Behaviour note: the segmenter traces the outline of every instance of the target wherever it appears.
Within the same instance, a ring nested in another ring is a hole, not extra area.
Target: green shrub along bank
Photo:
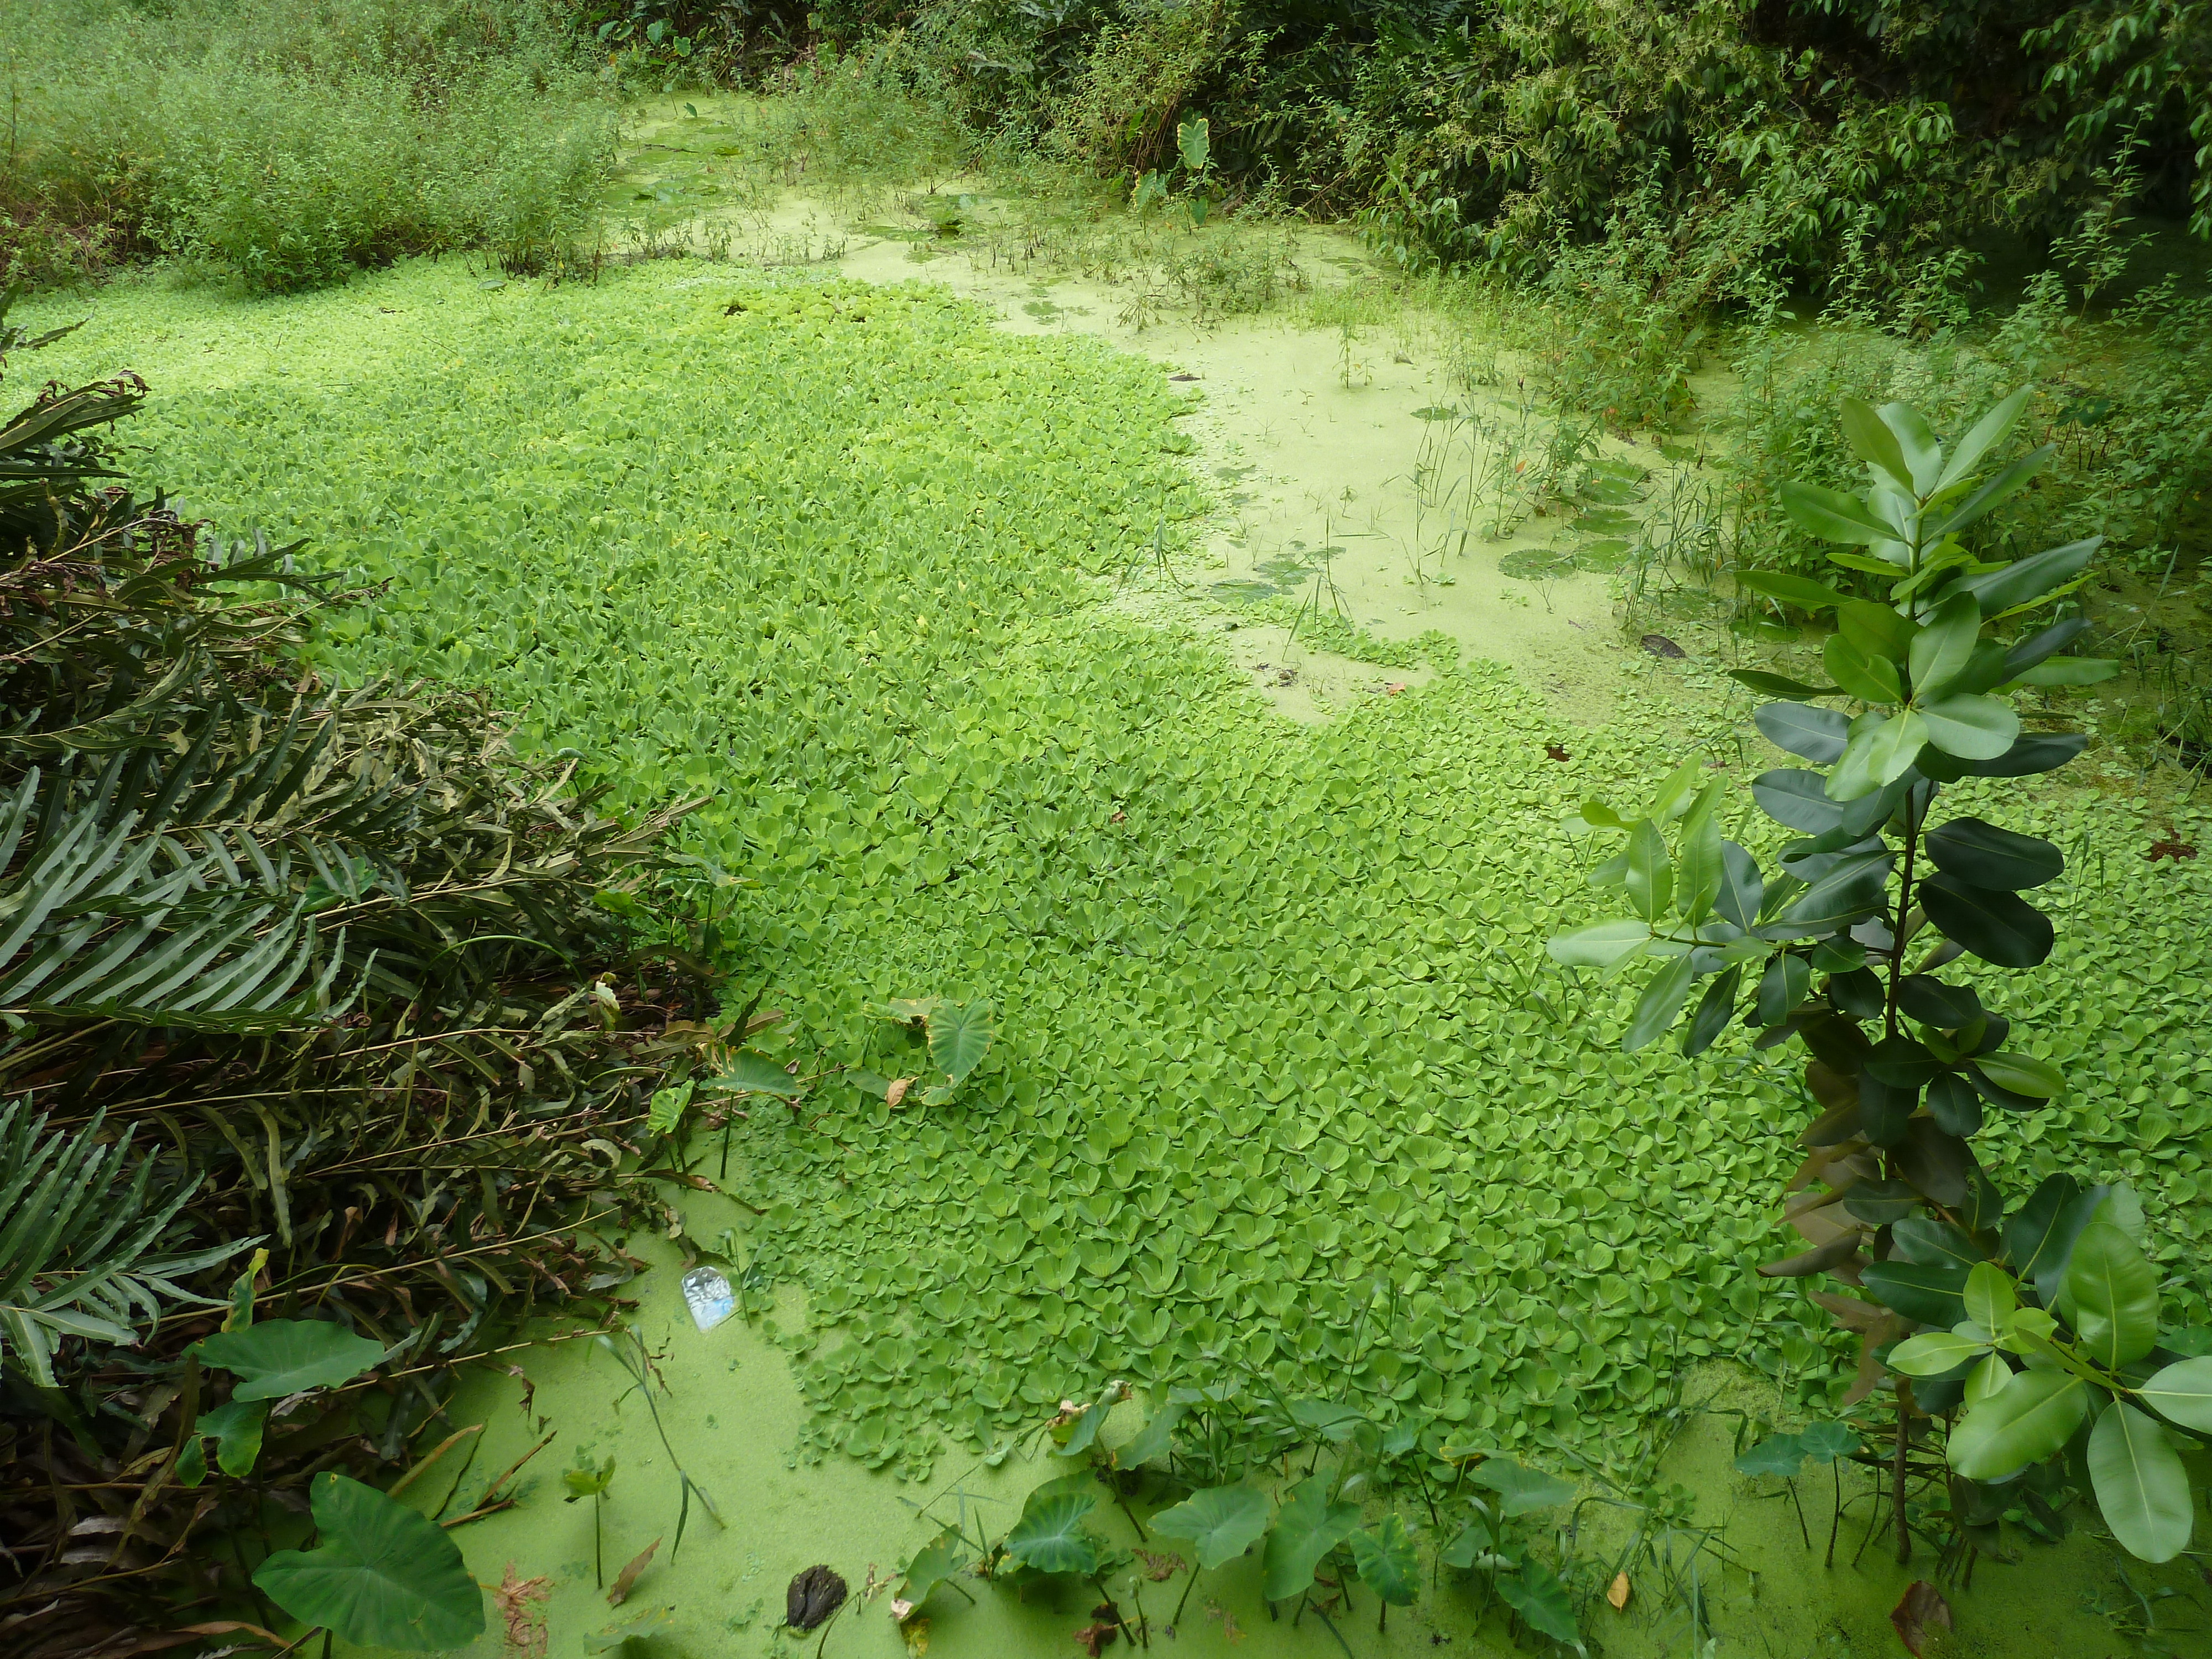
[[[2204,149],[2212,140],[2212,15],[2202,4],[2151,0],[1984,0],[1978,3],[1713,0],[1684,5],[1522,0],[830,0],[811,13],[823,44],[884,54],[900,74],[957,108],[977,135],[1016,132],[1129,183],[1170,154],[1180,116],[1209,116],[1220,171],[1239,198],[1335,218],[1359,215],[1382,249],[1409,266],[1476,260],[1523,276],[1547,269],[1565,246],[1604,243],[1640,207],[1663,222],[1671,285],[1695,285],[1708,301],[1864,268],[1903,285],[1977,234],[2002,228],[2047,237],[2115,206],[2212,227]],[[632,10],[680,32],[707,8],[632,0]]]
[[[615,125],[567,31],[531,0],[362,0],[339,7],[199,0],[155,11],[109,0],[25,0],[0,16],[0,45],[10,76],[9,142],[0,171],[0,275],[36,283],[97,274],[120,257],[160,252],[202,264],[258,290],[286,290],[331,280],[405,252],[479,249],[510,273],[557,268],[590,223],[613,155]]]
[[[1770,1205],[1802,1115],[1794,1066],[1731,1032],[1700,1055],[1606,1053],[1631,1007],[1619,981],[1571,988],[1542,964],[1543,938],[1583,916],[1583,849],[1558,827],[1579,801],[1666,768],[1683,744],[1741,767],[1740,720],[1636,703],[1601,731],[1563,730],[1505,669],[1474,660],[1314,731],[1265,721],[1212,649],[1117,617],[1104,583],[1193,509],[1158,371],[1079,339],[1014,340],[948,298],[670,264],[609,272],[594,289],[498,289],[422,264],[258,308],[122,286],[54,353],[88,374],[133,343],[168,391],[141,422],[162,469],[201,481],[192,507],[226,525],[317,523],[319,558],[392,583],[380,605],[335,618],[317,660],[348,675],[435,673],[487,684],[538,750],[575,747],[635,805],[698,792],[690,848],[760,883],[738,895],[732,988],[769,988],[792,1020],[761,1040],[815,1079],[800,1111],[756,1110],[733,1130],[728,1184],[762,1213],[723,1241],[754,1309],[776,1281],[805,1284],[809,1307],[789,1343],[814,1414],[802,1449],[921,1474],[951,1440],[1003,1445],[1064,1398],[1240,1375],[1505,1449],[1540,1445],[1601,1465],[1685,1364],[1739,1354],[1825,1413],[1844,1394],[1824,1314],[1752,1272],[1791,1248]],[[2003,822],[2065,849],[2066,872],[2038,893],[2060,937],[2047,973],[1978,981],[2034,1058],[2065,1071],[2065,1097],[1993,1123],[1977,1146],[1993,1178],[2021,1192],[2056,1169],[2135,1186],[2175,1325],[2204,1316],[2203,1090],[2195,1040],[2212,908],[2203,861],[2148,858],[2141,807],[2039,779],[2004,785]],[[996,1041],[946,1097],[890,1000],[990,1003]],[[1747,803],[1719,804],[1720,829],[1765,858],[1779,842]],[[1946,798],[1972,813],[1990,785],[1966,779]]]

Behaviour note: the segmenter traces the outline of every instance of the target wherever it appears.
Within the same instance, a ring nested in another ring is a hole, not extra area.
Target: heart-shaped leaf
[[[1045,1483],[1031,1493],[1018,1522],[1004,1540],[1007,1552],[1018,1560],[1042,1572],[1071,1572],[1086,1576],[1095,1571],[1100,1559],[1098,1540],[1082,1523],[1098,1502],[1091,1475],[1079,1474]]]
[[[1334,1477],[1317,1473],[1287,1490],[1267,1536],[1263,1570],[1263,1594],[1269,1601],[1280,1601],[1300,1594],[1311,1585],[1319,1562],[1359,1525],[1360,1511],[1356,1504],[1330,1501],[1328,1492]]]
[[[1508,1460],[1488,1459],[1476,1468],[1471,1476],[1475,1484],[1499,1493],[1498,1512],[1508,1518],[1569,1502],[1576,1496],[1577,1489],[1570,1484],[1547,1474],[1528,1469]]]
[[[1420,1590],[1420,1563],[1414,1535],[1397,1513],[1388,1514],[1374,1526],[1353,1533],[1349,1541],[1355,1566],[1361,1579],[1387,1604],[1410,1606]]]
[[[443,1529],[413,1510],[359,1482],[326,1471],[315,1477],[309,1497],[319,1542],[313,1551],[288,1550],[269,1555],[252,1573],[253,1583],[284,1611],[308,1626],[325,1626],[349,1644],[416,1652],[458,1647],[474,1639],[484,1628],[481,1592],[467,1571],[459,1550]]]
[[[270,1320],[201,1339],[196,1346],[202,1364],[230,1370],[243,1379],[231,1397],[240,1401],[281,1398],[314,1389],[336,1386],[363,1373],[386,1357],[384,1346],[328,1321]]]
[[[957,1084],[968,1077],[988,1053],[994,1036],[992,1005],[987,1000],[957,1004],[939,1001],[927,1016],[928,1048],[931,1064],[945,1073],[948,1083]]]
[[[1802,1472],[1807,1460],[1806,1452],[1796,1434],[1785,1432],[1770,1436],[1737,1456],[1733,1466],[1744,1475],[1793,1478]]]
[[[1239,1556],[1267,1533],[1270,1504],[1264,1492],[1242,1484],[1200,1490],[1181,1503],[1152,1516],[1152,1528],[1165,1535],[1189,1540],[1195,1547],[1200,1569],[1211,1571]]]

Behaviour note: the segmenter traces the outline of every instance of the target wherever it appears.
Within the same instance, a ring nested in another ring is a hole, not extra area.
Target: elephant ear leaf
[[[1408,1606],[1418,1597],[1420,1583],[1420,1562],[1413,1535],[1398,1514],[1388,1514],[1377,1524],[1353,1534],[1349,1542],[1358,1575],[1385,1603]]]
[[[1152,1529],[1166,1536],[1187,1539],[1196,1547],[1200,1570],[1211,1571],[1241,1555],[1267,1531],[1268,1505],[1266,1495],[1255,1488],[1239,1485],[1201,1490],[1152,1518]]]
[[[1311,1585],[1320,1561],[1353,1532],[1362,1518],[1358,1505],[1328,1501],[1329,1474],[1314,1474],[1287,1491],[1267,1539],[1263,1572],[1263,1594],[1271,1602],[1299,1595]]]
[[[992,1005],[986,1000],[961,1004],[939,1002],[927,1016],[928,1050],[932,1065],[945,1073],[948,1085],[957,1085],[974,1071],[991,1047],[995,1035]]]
[[[350,1381],[386,1358],[384,1346],[328,1321],[270,1320],[203,1338],[196,1346],[202,1364],[229,1370],[244,1379],[233,1392],[232,1400],[240,1401],[282,1398],[318,1388],[332,1387]]]
[[[1577,1489],[1564,1480],[1508,1462],[1489,1460],[1480,1466],[1474,1474],[1475,1482],[1499,1494],[1501,1514],[1509,1518],[1568,1502],[1575,1497]]]
[[[453,1540],[434,1522],[375,1489],[326,1471],[313,1482],[310,1503],[319,1542],[312,1551],[284,1551],[270,1555],[255,1571],[252,1582],[277,1605],[306,1625],[325,1626],[351,1644],[418,1652],[455,1648],[472,1641],[485,1627],[481,1594]]]

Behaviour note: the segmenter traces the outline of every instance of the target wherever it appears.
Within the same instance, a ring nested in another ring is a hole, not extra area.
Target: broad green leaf
[[[1899,401],[1882,405],[1877,415],[1893,436],[1902,454],[1909,477],[1900,481],[1900,486],[1918,497],[1932,496],[1939,488],[1943,471],[1942,445],[1920,411]]]
[[[1021,1516],[1005,1540],[1006,1549],[1014,1559],[1043,1573],[1071,1572],[1086,1576],[1096,1571],[1100,1559],[1098,1540],[1082,1523],[1098,1501],[1093,1492],[1066,1489],[1067,1480],[1052,1481],[1031,1494]],[[1088,1481],[1088,1475],[1069,1478]]]
[[[1969,1270],[1965,1265],[1927,1265],[1893,1261],[1868,1263],[1860,1270],[1864,1287],[1886,1306],[1917,1323],[1948,1328],[1966,1321],[1963,1294]]]
[[[679,1085],[654,1091],[648,1102],[647,1126],[649,1132],[664,1135],[672,1134],[678,1127],[694,1093],[694,1085],[688,1080]]]
[[[1609,969],[1640,950],[1654,938],[1650,924],[1643,920],[1622,919],[1591,924],[1549,939],[1546,946],[1549,956],[1563,965]]]
[[[2063,858],[2058,849],[2048,842],[2001,829],[1975,817],[1955,818],[1928,832],[1924,844],[1938,867],[1977,887],[2014,891],[2045,884],[2063,872]]]
[[[1173,1431],[1188,1408],[1181,1401],[1170,1401],[1155,1412],[1142,1429],[1128,1441],[1111,1452],[1113,1465],[1118,1468],[1133,1468],[1166,1455],[1170,1449]]]
[[[1686,813],[1699,795],[1698,779],[1703,770],[1702,763],[1694,757],[1680,764],[1658,787],[1647,809],[1647,817],[1662,828]]]
[[[2049,1062],[2022,1054],[2002,1050],[1976,1056],[1973,1064],[1992,1082],[2013,1093],[2043,1099],[2057,1098],[2065,1093],[2064,1074]]]
[[[1840,695],[1841,688],[1834,686],[1818,686],[1788,677],[1760,670],[1735,669],[1729,671],[1729,677],[1753,690],[1767,696],[1793,699]]]
[[[699,1091],[710,1093],[762,1093],[781,1097],[793,1097],[803,1092],[804,1085],[769,1056],[751,1049],[741,1049],[730,1055],[718,1075],[697,1080]]]
[[[1742,974],[1741,965],[1731,965],[1717,975],[1701,998],[1682,1038],[1681,1053],[1691,1058],[1705,1051],[1724,1031],[1734,1015]]]
[[[2055,1303],[2063,1286],[2064,1272],[2078,1235],[2092,1220],[2102,1192],[2084,1192],[2072,1176],[2061,1173],[2046,1177],[2004,1226],[2004,1254],[2021,1279],[2036,1284],[2039,1296],[2046,1306]]]
[[[1842,399],[1841,423],[1847,442],[1858,458],[1893,483],[1897,489],[1912,495],[1919,492],[1896,434],[1871,405],[1854,396]]]
[[[2087,1384],[2069,1371],[2033,1370],[2016,1373],[2001,1390],[1965,1412],[1953,1431],[1948,1444],[1948,1459],[1954,1472],[1976,1480],[2001,1480],[2056,1453],[2066,1444],[2087,1413],[2091,1400]]]
[[[270,1404],[267,1399],[234,1400],[199,1417],[193,1430],[194,1437],[215,1436],[218,1442],[216,1462],[225,1474],[240,1479],[251,1473],[262,1449]]]
[[[1885,657],[1869,653],[1843,632],[1831,635],[1823,645],[1823,660],[1832,678],[1845,693],[1867,703],[1893,705],[1904,702],[1904,693],[1895,665]]]
[[[1650,818],[1643,819],[1630,834],[1625,887],[1629,902],[1637,913],[1656,926],[1665,915],[1671,902],[1674,873],[1670,854],[1660,829]]]
[[[1977,1263],[1971,1268],[1963,1297],[1967,1319],[1989,1333],[2001,1332],[2009,1322],[2018,1304],[2015,1280],[2001,1267],[1987,1261]]]
[[[1750,569],[1739,571],[1735,577],[1737,586],[1793,605],[1811,613],[1844,604],[1845,597],[1827,586],[1807,578],[1780,572]]]
[[[1988,777],[2011,777],[2032,775],[2054,770],[2077,757],[2087,746],[2087,737],[2079,733],[2023,733],[2005,754],[1991,761],[1972,763],[1964,769],[1966,775]]]
[[[1797,769],[1778,769],[1762,773],[1753,781],[1753,801],[1765,814],[1786,826],[1813,836],[1824,836],[1841,826],[1844,817],[1843,808],[1826,796],[1826,781],[1817,773]]]
[[[2091,1432],[2086,1457],[2100,1510],[2116,1540],[2138,1559],[2156,1564],[2170,1560],[2188,1547],[2192,1529],[2192,1501],[2186,1472],[2163,1426],[2124,1401],[2108,1404]]]
[[[1957,442],[1937,482],[1937,489],[1947,489],[1965,481],[1990,449],[2009,432],[2027,403],[2033,387],[2022,386],[1995,405]]]
[[[2127,1364],[2148,1353],[2157,1343],[2160,1309],[2158,1274],[2138,1244],[2124,1231],[2100,1217],[2084,1228],[2073,1247],[2058,1306],[2077,1333],[2080,1346],[2100,1364],[2111,1369]]]
[[[1891,717],[1875,728],[1869,743],[1865,764],[1869,777],[1876,788],[1885,787],[1904,775],[1929,741],[1932,726],[1920,711],[1908,709]]]
[[[1533,1630],[1559,1641],[1580,1646],[1580,1636],[1568,1592],[1552,1571],[1542,1563],[1532,1558],[1524,1561],[1518,1573],[1499,1576],[1495,1583],[1499,1595]]]
[[[1912,1377],[1940,1376],[1990,1351],[1987,1343],[1949,1332],[1934,1332],[1917,1334],[1898,1344],[1890,1355],[1888,1363],[1893,1369]]]
[[[386,1356],[384,1346],[326,1321],[268,1320],[239,1330],[219,1333],[200,1340],[196,1347],[203,1364],[227,1370],[244,1379],[233,1391],[234,1401],[269,1400],[346,1382],[370,1369]]]
[[[1981,617],[1972,595],[1956,592],[1944,600],[1910,644],[1910,665],[1915,698],[1923,702],[1940,696],[1967,665],[1978,643]]]
[[[969,1075],[988,1051],[994,1036],[992,1004],[981,1000],[964,1004],[941,1002],[933,1007],[927,1018],[928,1053],[932,1065],[945,1074],[949,1083],[957,1084]]]
[[[1670,958],[1649,979],[1634,1008],[1623,1042],[1623,1049],[1632,1052],[1653,1042],[1671,1026],[1684,1004],[1693,981],[1693,958],[1687,954]]]
[[[1509,1518],[1569,1502],[1576,1496],[1577,1488],[1559,1478],[1503,1459],[1487,1459],[1474,1470],[1471,1477],[1475,1484],[1499,1493],[1499,1514]]]
[[[1820,539],[1848,544],[1868,545],[1895,538],[1894,528],[1874,515],[1859,498],[1839,491],[1796,482],[1780,483],[1778,493],[1786,515],[1800,528]]]
[[[2014,460],[1976,489],[1966,500],[1941,517],[1929,531],[1929,539],[1938,541],[1972,525],[2030,483],[2055,452],[2053,447],[2046,445]],[[1966,585],[1976,589],[1984,616],[1993,617],[2019,600],[1995,601],[1972,581]]]
[[[948,1525],[933,1540],[917,1552],[907,1567],[894,1601],[906,1605],[910,1612],[920,1607],[935,1587],[964,1571],[975,1560],[975,1551],[961,1535],[957,1527]]]
[[[1839,712],[1796,702],[1786,702],[1763,705],[1754,712],[1754,720],[1762,733],[1778,746],[1820,765],[1832,764],[1841,757],[1848,741],[1851,722]]]
[[[416,1652],[455,1648],[472,1641],[484,1628],[482,1595],[454,1542],[442,1528],[401,1503],[347,1477],[326,1472],[315,1476],[309,1496],[319,1542],[313,1551],[288,1550],[269,1555],[252,1573],[253,1583],[288,1613],[308,1626],[325,1626],[349,1644]]]
[[[1358,1505],[1328,1500],[1332,1475],[1317,1473],[1287,1490],[1267,1536],[1263,1570],[1263,1594],[1268,1601],[1280,1601],[1300,1594],[1311,1585],[1319,1562],[1358,1526],[1361,1517]]]
[[[1926,738],[1944,752],[1970,761],[1991,761],[2008,753],[2021,732],[2019,716],[2010,707],[1994,698],[1981,695],[1955,694],[1938,697],[1919,705],[1917,712],[1925,723]]]
[[[1814,1421],[1798,1433],[1798,1441],[1809,1458],[1817,1462],[1830,1463],[1847,1458],[1860,1449],[1862,1439],[1859,1431],[1848,1423],[1832,1419]]]
[[[2202,1432],[2212,1433],[2212,1357],[2195,1357],[2168,1364],[2152,1376],[2138,1390],[2143,1402],[2177,1425]]]
[[[1722,836],[1714,811],[1708,807],[1693,812],[1685,819],[1680,835],[1675,899],[1676,912],[1692,925],[1703,921],[1714,904],[1724,879]]]
[[[1920,883],[1916,892],[1927,916],[1943,935],[1984,960],[2003,968],[2036,967],[2047,958],[2055,943],[2055,931],[2048,918],[2011,892],[1978,887],[1942,872]]]
[[[1200,1568],[1209,1571],[1239,1556],[1267,1533],[1269,1514],[1269,1502],[1263,1492],[1241,1485],[1199,1490],[1181,1503],[1152,1516],[1152,1529],[1165,1535],[1189,1540],[1196,1549]]]
[[[1768,1475],[1791,1479],[1802,1472],[1807,1460],[1805,1449],[1796,1433],[1776,1433],[1756,1444],[1735,1458],[1734,1466],[1738,1472],[1751,1476]]]
[[[1417,1599],[1420,1587],[1420,1562],[1414,1536],[1397,1513],[1388,1514],[1374,1526],[1352,1533],[1349,1543],[1358,1577],[1385,1602],[1403,1607]]]
[[[1963,579],[1959,586],[1974,594],[1984,618],[1994,620],[2014,611],[2036,605],[2080,575],[2103,541],[2101,536],[2069,544],[2027,557],[1997,570]]]
[[[2116,677],[2122,665],[2117,659],[2057,656],[2019,673],[2012,678],[2012,684],[2035,687],[2078,687],[2098,684]]]
[[[1976,1407],[1999,1391],[2010,1382],[2013,1372],[2002,1358],[1993,1352],[1978,1364],[1966,1379],[1963,1391],[1963,1404],[1968,1407]]]

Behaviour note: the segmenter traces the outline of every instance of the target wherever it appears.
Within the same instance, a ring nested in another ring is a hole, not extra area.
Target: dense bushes
[[[1968,6],[1905,0],[922,0],[902,8],[853,3],[819,9],[820,27],[848,49],[889,38],[984,131],[1004,127],[1045,137],[1109,174],[1137,168],[1185,109],[1210,116],[1218,169],[1249,194],[1326,214],[1361,213],[1379,246],[1408,265],[1473,259],[1530,274],[1551,264],[1561,246],[1605,242],[1621,203],[1643,197],[1668,222],[1680,253],[1711,273],[1754,270],[1768,283],[1823,282],[1838,266],[1871,266],[1895,284],[1976,232],[2002,228],[2045,237],[2110,200],[2212,226],[2202,145],[2212,143],[2212,12],[2161,0],[1980,0]]]
[[[260,289],[296,289],[410,252],[484,249],[512,272],[556,264],[585,224],[612,159],[613,125],[559,25],[525,0],[373,0],[327,10],[298,3],[250,8],[204,0],[154,16],[102,0],[26,0],[0,28],[18,81],[15,141],[0,181],[0,260],[15,279],[48,280],[94,270],[119,252],[161,251],[201,260]]]

